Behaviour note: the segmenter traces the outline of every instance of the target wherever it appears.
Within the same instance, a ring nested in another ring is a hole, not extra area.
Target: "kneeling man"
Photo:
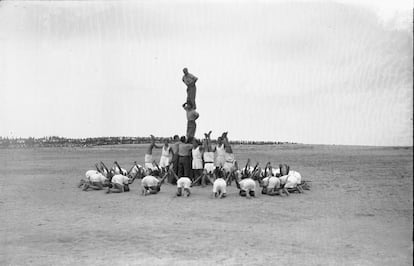
[[[216,170],[216,174],[217,178],[213,183],[213,186],[212,195],[217,198],[222,198],[226,197],[226,180],[223,178],[224,176],[223,172],[217,168]]]
[[[189,177],[182,177],[177,180],[177,196],[181,196],[183,195],[183,191],[186,192],[186,196],[189,197],[191,193],[190,188],[192,183]]]
[[[112,176],[111,182],[112,188],[110,185],[108,188],[107,193],[117,193],[128,192],[129,190],[129,185],[131,181],[131,179],[126,176],[119,174]]]

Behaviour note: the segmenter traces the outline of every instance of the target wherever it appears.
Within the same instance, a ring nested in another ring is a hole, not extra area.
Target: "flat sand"
[[[194,187],[190,198],[174,198],[175,186],[165,184],[158,195],[143,196],[139,194],[139,181],[132,183],[130,193],[107,194],[103,191],[83,192],[75,186],[88,169],[94,169],[94,164],[102,160],[109,166],[116,159],[123,168],[129,168],[135,160],[142,165],[146,145],[120,145],[85,148],[0,149],[0,165],[3,172],[0,179],[0,265],[279,265],[283,264],[296,265],[413,265],[413,148],[298,145],[234,146],[236,157],[242,164],[249,156],[253,161],[291,164],[291,168],[301,173],[304,180],[312,180],[312,189],[302,194],[293,194],[288,197],[271,197],[259,194],[252,200],[239,197],[235,186],[230,187],[226,199],[210,199],[211,187]],[[158,159],[160,154],[158,149],[153,156]]]

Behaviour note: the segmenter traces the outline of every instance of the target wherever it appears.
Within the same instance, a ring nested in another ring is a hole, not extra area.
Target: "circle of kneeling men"
[[[85,174],[85,178],[81,179],[78,187],[84,191],[93,190],[106,190],[106,193],[121,193],[130,191],[129,187],[136,179],[140,179],[141,194],[144,196],[155,194],[161,191],[161,187],[164,183],[167,177],[175,179],[177,188],[176,196],[179,197],[183,196],[188,198],[191,194],[191,188],[201,180],[201,186],[205,187],[208,182],[213,185],[211,197],[216,198],[223,198],[227,196],[226,188],[234,181],[239,191],[240,196],[248,198],[256,197],[256,181],[261,189],[261,194],[272,196],[289,196],[290,193],[302,193],[306,190],[310,189],[309,181],[303,181],[300,173],[291,169],[287,164],[279,164],[278,167],[273,167],[269,161],[264,168],[259,167],[259,162],[252,166],[249,158],[244,167],[240,169],[236,160],[231,168],[216,167],[211,171],[204,171],[199,177],[193,180],[186,176],[178,177],[175,173],[171,164],[166,167],[160,167],[154,160],[152,168],[145,168],[135,162],[128,171],[121,167],[116,160],[109,170],[104,163],[95,164],[95,170],[88,170]]]

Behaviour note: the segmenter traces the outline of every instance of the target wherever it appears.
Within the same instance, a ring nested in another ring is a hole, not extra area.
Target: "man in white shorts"
[[[161,155],[160,159],[159,166],[160,167],[165,171],[168,169],[165,169],[169,166],[170,162],[170,154],[173,154],[172,151],[171,147],[170,147],[168,139],[165,139],[164,142],[164,144],[162,148]]]
[[[271,196],[277,195],[281,195],[280,192],[281,182],[279,178],[273,175],[274,171],[269,161],[264,170],[264,175],[265,177],[260,181],[260,185],[263,187],[262,191],[262,195],[263,194]]]
[[[204,168],[201,176],[200,176],[193,181],[193,185],[201,180],[201,187],[205,187],[208,181],[213,184],[214,173],[215,169],[214,160],[214,154],[213,150],[211,146],[211,141],[210,136],[212,131],[208,132],[210,133],[205,133],[205,138],[203,142],[203,154]]]
[[[224,143],[225,155],[225,161],[223,167],[223,168],[226,173],[230,173],[233,171],[234,165],[235,160],[231,145],[230,144],[227,135],[228,132],[224,132],[222,135],[223,143]]]
[[[162,184],[167,175],[164,175],[162,179],[158,179],[158,178],[152,175],[151,176],[152,172],[149,168],[146,172],[146,176],[142,179],[141,183],[141,187],[142,195],[147,196],[145,195],[153,194],[157,194],[160,190]]]
[[[203,147],[202,147],[200,142],[196,139],[193,139],[193,147],[191,152],[192,156],[192,164],[193,176],[195,180],[198,180],[203,174],[203,158],[202,160],[203,154]],[[195,183],[194,181],[193,184]]]
[[[217,168],[216,174],[217,178],[213,183],[213,185],[212,196],[217,198],[222,198],[226,197],[226,182],[224,178],[224,173],[220,170]]]
[[[120,193],[129,191],[129,187],[128,186],[130,183],[130,179],[126,176],[119,174],[118,175],[114,175],[111,180],[112,189],[111,187],[108,187],[107,193]]]
[[[240,182],[237,178],[236,181],[235,179],[237,188],[240,189],[239,194],[241,196],[245,196],[246,198],[255,197],[255,193],[256,185],[255,181],[251,178],[252,173],[249,172],[251,171],[244,170],[246,171],[242,171],[241,176],[242,174],[242,179]],[[249,169],[250,167],[250,159],[248,159],[245,169]]]
[[[182,196],[183,194],[183,189],[185,193],[186,191],[186,196],[189,197],[191,193],[190,189],[191,185],[191,181],[189,177],[182,177],[177,180],[177,196]]]
[[[216,154],[215,166],[220,168],[223,167],[226,160],[225,155],[226,154],[224,146],[222,137],[218,137],[217,141],[217,145],[215,146],[214,150]]]
[[[161,146],[156,145],[155,142],[155,137],[152,135],[150,135],[151,139],[151,142],[149,146],[148,147],[147,151],[145,155],[145,165],[144,165],[146,169],[150,169],[153,170],[154,168],[152,154],[153,148],[161,148]]]
[[[289,192],[296,192],[302,193],[304,192],[301,186],[301,177],[300,173],[293,170],[290,170],[285,182],[284,189],[288,191]]]
[[[83,186],[83,191],[87,191],[90,187],[90,189],[98,190],[102,190],[104,185],[106,181],[106,177],[101,173],[99,171],[91,170],[90,170],[85,173],[86,179],[87,180],[83,180],[84,182],[81,181]]]

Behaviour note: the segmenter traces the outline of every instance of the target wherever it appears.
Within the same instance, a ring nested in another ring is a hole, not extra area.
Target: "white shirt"
[[[200,151],[200,146],[196,147],[198,148],[192,149],[192,168],[195,169],[203,169],[202,159],[202,155]]]
[[[203,158],[204,156],[204,162],[207,163],[214,163],[214,152],[204,152]]]
[[[276,177],[272,176],[273,177],[269,177],[268,182],[267,188],[269,189],[273,189],[275,188],[279,189],[280,187],[280,179]]]
[[[123,175],[119,174],[112,176],[112,181],[110,182],[122,185],[127,184],[128,184],[129,178]]]
[[[293,188],[300,184],[301,182],[301,177],[300,173],[296,172],[297,171],[290,170],[288,176],[287,174],[287,178],[285,188]]]
[[[226,182],[223,178],[219,178],[215,180],[213,184],[213,193],[215,193],[221,191],[222,193],[226,193]]]
[[[224,144],[220,145],[222,146],[218,145],[216,146],[216,150],[218,158],[219,157],[224,157],[226,153],[224,148]]]
[[[162,148],[162,151],[161,156],[168,157],[169,157],[171,147],[169,145],[166,149],[165,146],[165,144]]]
[[[100,173],[98,171],[97,173],[91,176],[90,176],[89,180],[92,182],[100,182],[104,183],[106,179],[106,177]]]
[[[146,176],[142,179],[141,184],[142,187],[149,187],[156,186],[158,185],[159,181],[156,177],[149,175],[147,176]]]
[[[99,174],[99,172],[95,170],[89,170],[85,173],[85,177],[89,180],[90,180],[90,177],[94,175]]]
[[[180,188],[188,188],[189,190],[191,183],[191,182],[190,178],[186,177],[182,177],[177,180],[177,187]]]
[[[240,184],[240,188],[245,191],[254,191],[256,186],[256,184],[254,180],[250,178],[246,178],[242,180],[241,180],[239,184]]]

